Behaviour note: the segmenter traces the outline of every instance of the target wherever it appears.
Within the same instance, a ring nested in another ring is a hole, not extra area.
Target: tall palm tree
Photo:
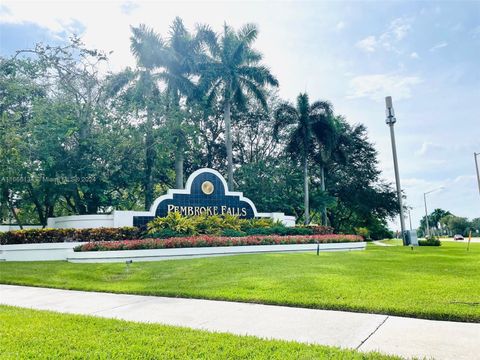
[[[246,24],[237,31],[225,24],[222,33],[218,36],[203,36],[204,41],[207,45],[209,56],[207,60],[199,65],[200,76],[199,83],[199,88],[206,93],[207,104],[211,104],[215,99],[220,98],[223,104],[223,113],[225,125],[225,138],[227,157],[228,186],[231,191],[234,185],[233,180],[233,160],[231,130],[231,110],[232,104],[244,109],[247,101],[246,92],[259,102],[262,106],[267,107],[266,96],[264,90],[266,85],[278,86],[278,82],[267,67],[260,64],[263,56],[252,48],[252,44],[256,40],[258,33],[257,27],[252,24]]]
[[[344,118],[340,116],[332,117],[333,133],[330,135],[333,135],[332,141],[324,142],[323,146],[319,147],[314,156],[314,160],[320,169],[320,184],[322,192],[326,193],[326,176],[328,165],[333,163],[342,165],[346,163],[348,158],[348,153],[345,151],[349,143],[351,143],[351,139],[345,128],[345,122]],[[322,225],[328,225],[327,213],[327,209],[324,203],[321,209],[321,213]]]
[[[333,112],[331,104],[325,101],[319,101],[309,104],[309,98],[307,94],[298,94],[296,107],[286,103],[281,104],[276,110],[274,115],[275,119],[273,132],[275,138],[279,139],[281,131],[287,137],[287,145],[286,150],[292,157],[301,161],[303,170],[304,184],[304,217],[305,224],[309,224],[310,220],[309,211],[309,182],[308,165],[309,161],[318,149],[325,148],[331,148],[335,140],[335,127],[333,121]]]
[[[170,28],[169,37],[165,42],[154,30],[143,25],[132,27],[131,50],[137,60],[137,72],[123,73],[123,86],[128,85],[132,86],[136,89],[135,94],[143,101],[149,99],[148,103],[158,103],[160,92],[158,87],[160,82],[165,83],[165,90],[167,110],[166,118],[172,141],[175,146],[175,188],[183,188],[184,162],[184,154],[187,138],[184,127],[185,116],[180,107],[182,97],[193,100],[196,88],[192,79],[195,75],[196,65],[202,55],[203,47],[202,37],[209,36],[208,29],[204,29],[193,35],[186,29],[181,19],[177,17]],[[146,175],[146,207],[153,199],[152,168],[155,155],[154,152],[152,132],[153,126],[151,112],[147,107],[147,119],[146,126],[147,130],[146,143],[147,152],[146,172],[151,175]],[[154,93],[157,99],[150,98]]]
[[[196,88],[192,78],[195,74],[197,62],[202,53],[202,40],[198,33],[193,35],[186,29],[181,18],[176,17],[170,29],[166,52],[160,52],[158,60],[162,70],[158,73],[159,78],[166,84],[167,105],[171,116],[167,116],[167,121],[170,121],[170,128],[173,141],[175,145],[175,187],[179,189],[183,188],[184,184],[184,156],[187,140],[187,136],[185,132],[185,113],[181,111],[180,104],[183,97],[190,101],[194,97]]]
[[[130,48],[136,60],[137,65],[135,71],[128,68],[122,72],[111,77],[109,85],[109,93],[114,94],[124,94],[137,110],[145,111],[146,116],[146,120],[144,124],[145,138],[145,160],[144,183],[145,196],[144,205],[147,211],[153,201],[153,167],[156,155],[155,149],[154,128],[154,118],[158,116],[158,108],[160,101],[160,96],[161,90],[155,72],[158,62],[159,52],[166,52],[165,43],[153,30],[148,28],[144,24],[137,27],[132,27],[131,43]]]

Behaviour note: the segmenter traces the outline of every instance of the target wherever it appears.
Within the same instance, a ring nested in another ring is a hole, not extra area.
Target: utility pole
[[[398,200],[400,212],[400,220],[402,241],[404,246],[407,246],[405,232],[405,226],[403,208],[402,201],[402,197],[399,172],[398,167],[394,129],[394,125],[396,121],[394,113],[393,105],[391,96],[385,97],[386,103],[386,124],[389,125],[391,138],[392,149],[394,165],[396,184]]]
[[[478,165],[477,156],[480,155],[480,153],[475,153],[474,151],[474,156],[476,169],[477,179],[479,191],[480,194],[480,174]]]

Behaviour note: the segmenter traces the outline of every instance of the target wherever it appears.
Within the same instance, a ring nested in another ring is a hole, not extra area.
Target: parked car
[[[455,235],[454,236],[454,240],[464,240],[464,237],[462,235],[458,234],[457,234]]]

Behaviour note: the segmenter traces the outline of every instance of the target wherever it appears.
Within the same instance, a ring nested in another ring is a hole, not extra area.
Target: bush
[[[420,246],[441,246],[441,241],[437,238],[433,236],[429,236],[431,237],[428,237],[424,240],[418,240],[419,247]]]
[[[163,229],[156,232],[150,233],[143,233],[142,238],[167,238],[184,236],[185,235],[181,234],[169,229]]]
[[[332,234],[334,231],[333,227],[320,225],[309,225],[305,227],[313,231],[313,234],[320,235],[328,234]]]
[[[244,237],[248,234],[244,233],[246,232],[234,230],[232,229],[226,229],[222,231],[221,236],[226,237]]]
[[[239,237],[240,233],[244,234],[257,234],[270,235],[274,234],[283,235],[307,235],[314,234],[313,230],[305,228],[286,228],[283,224],[276,222],[269,218],[242,219],[237,216],[226,214],[209,216],[205,214],[189,217],[185,217],[177,212],[173,212],[162,218],[156,218],[147,224],[147,236],[152,237],[166,237],[161,235],[168,231],[173,232],[171,236],[212,235],[222,235],[227,230]]]
[[[354,229],[356,234],[361,236],[365,239],[371,238],[370,237],[370,232],[368,228],[364,227],[358,227]]]
[[[39,229],[17,230],[0,233],[0,245],[15,244],[40,243],[71,242],[87,242],[110,241],[116,241],[136,238],[140,236],[140,230],[135,227],[124,227],[120,228],[98,228],[76,229]]]
[[[304,244],[327,243],[352,242],[358,242],[363,240],[361,236],[353,235],[329,234],[331,235],[286,236],[264,236],[264,235],[240,237],[227,237],[199,236],[162,239],[149,239],[87,243],[79,246],[73,250],[77,252],[88,251],[138,250],[143,249],[181,248],[190,247],[207,247],[230,246],[267,245],[290,244]]]
[[[302,227],[294,227],[274,226],[276,227],[264,228],[252,228],[245,231],[249,235],[278,235],[282,236],[295,235],[314,235],[313,230],[308,228]]]
[[[197,224],[196,217],[183,217],[180,213],[176,212],[171,212],[165,217],[157,217],[151,221],[147,225],[149,235],[150,234],[158,233],[164,230],[169,230],[182,235],[193,235],[197,234],[196,228]]]

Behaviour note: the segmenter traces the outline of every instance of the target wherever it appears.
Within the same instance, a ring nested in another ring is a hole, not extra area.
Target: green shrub
[[[364,227],[356,227],[355,229],[354,227],[355,233],[356,234],[361,236],[365,239],[371,238],[370,237],[370,232],[368,228]]]
[[[194,235],[198,234],[197,230],[197,221],[196,217],[186,217],[182,216],[179,212],[171,212],[165,217],[157,217],[151,221],[147,224],[148,234],[160,233],[162,231],[167,229],[179,234],[184,235]]]
[[[252,228],[245,231],[249,235],[280,235],[284,236],[291,235],[313,235],[313,230],[305,227],[296,227],[274,226],[276,227],[264,228]]]
[[[313,234],[318,235],[333,234],[334,232],[334,231],[333,227],[320,225],[307,225],[306,228],[311,229],[313,232]]]
[[[140,230],[135,227],[123,227],[121,228],[98,228],[76,229],[39,229],[17,230],[0,233],[0,244],[4,245],[11,244],[44,243],[67,242],[86,242],[109,241],[115,241],[139,238]]]
[[[437,238],[433,236],[429,236],[431,237],[428,237],[424,240],[418,240],[419,246],[441,246],[441,241]]]
[[[239,231],[231,229],[226,229],[222,231],[221,236],[228,237],[245,237],[247,234],[245,232],[241,231]]]
[[[209,216],[206,214],[188,217],[184,217],[179,212],[169,213],[165,218],[156,218],[147,224],[148,232],[145,237],[159,237],[164,238],[169,234],[167,230],[172,231],[172,237],[176,236],[205,235],[223,235],[227,233],[233,235],[225,235],[225,236],[256,235],[280,235],[284,236],[293,235],[324,235],[333,233],[333,228],[326,226],[292,227],[285,227],[280,221],[274,221],[270,218],[241,219],[237,216],[226,214]]]
[[[273,219],[269,218],[252,218],[254,219],[250,219],[245,222],[245,227],[241,230],[246,230],[250,228],[263,228],[280,227],[284,227],[283,223],[278,222],[274,222]]]
[[[174,231],[170,229],[163,229],[156,232],[143,234],[142,238],[167,238],[178,237],[183,236],[183,235]]]

